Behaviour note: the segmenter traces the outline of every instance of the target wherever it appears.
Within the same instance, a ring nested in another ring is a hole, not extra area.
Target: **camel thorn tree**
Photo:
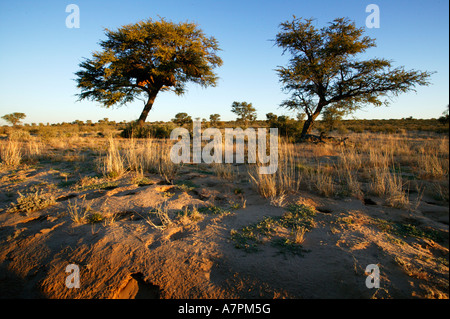
[[[294,17],[292,21],[287,21],[280,24],[281,31],[276,35],[276,44],[292,55],[288,65],[276,69],[284,91],[292,94],[290,99],[283,101],[281,106],[291,109],[300,110],[306,114],[306,118],[301,135],[301,140],[309,135],[313,127],[314,122],[323,110],[330,107],[350,113],[367,104],[373,104],[379,106],[388,104],[388,98],[413,90],[418,85],[429,85],[428,80],[432,73],[413,70],[407,71],[402,67],[392,68],[391,61],[385,59],[375,58],[367,60],[358,60],[356,55],[364,53],[368,49],[375,46],[375,40],[364,35],[364,28],[357,28],[353,22],[345,18],[337,18],[326,26],[318,29],[312,19],[303,19]]]
[[[197,24],[188,22],[180,23],[175,23],[164,20],[157,21],[149,20],[123,26],[114,31],[105,29],[107,39],[100,42],[102,50],[93,53],[91,58],[80,63],[81,70],[75,73],[77,85],[81,92],[78,96],[80,100],[86,99],[99,102],[107,108],[116,105],[121,106],[143,96],[145,101],[145,106],[137,122],[138,126],[143,126],[159,92],[171,90],[178,95],[185,93],[187,83],[192,82],[205,87],[216,85],[218,78],[212,69],[222,65],[222,60],[216,53],[220,50],[217,41],[214,37],[207,37]]]

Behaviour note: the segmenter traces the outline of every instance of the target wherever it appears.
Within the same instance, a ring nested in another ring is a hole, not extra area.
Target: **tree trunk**
[[[139,127],[143,127],[150,111],[151,110],[155,100],[158,92],[154,92],[156,93],[151,93],[149,94],[149,98],[139,118],[137,122],[137,124]]]
[[[315,120],[319,115],[323,108],[326,104],[324,102],[320,101],[314,113],[310,114],[308,114],[308,117],[304,124],[301,134],[300,138],[303,139],[308,135],[310,134],[313,127],[313,124]]]
[[[312,124],[313,122],[312,117],[308,117],[306,121],[304,123],[303,128],[301,134],[301,138],[303,139],[306,135],[310,134],[310,133],[312,129]]]

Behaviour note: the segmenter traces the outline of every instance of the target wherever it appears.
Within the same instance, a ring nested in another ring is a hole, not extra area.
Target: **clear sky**
[[[211,113],[220,113],[223,120],[234,120],[235,116],[230,110],[233,101],[252,102],[258,112],[258,119],[265,119],[265,113],[294,115],[278,105],[289,96],[282,92],[275,68],[286,63],[288,58],[272,41],[279,30],[279,24],[295,16],[315,19],[319,28],[338,17],[347,17],[355,21],[358,27],[364,27],[366,18],[370,14],[365,11],[367,4],[376,3],[380,9],[380,28],[366,29],[368,35],[376,39],[377,47],[368,50],[366,57],[380,57],[394,60],[394,66],[404,65],[406,69],[435,71],[429,87],[419,87],[417,91],[401,95],[392,102],[390,108],[369,106],[353,115],[357,118],[400,118],[405,117],[426,118],[439,117],[449,102],[449,2],[445,0],[316,0],[279,0],[275,1],[257,0],[131,0],[125,1],[75,0],[59,1],[0,0],[0,115],[15,112],[27,113],[25,123],[70,122],[77,120],[98,120],[106,117],[117,121],[138,119],[143,107],[143,101],[137,101],[121,108],[107,109],[94,102],[85,101],[77,102],[75,76],[83,57],[91,57],[92,51],[99,49],[98,41],[105,39],[104,28],[115,29],[125,24],[134,23],[144,19],[163,17],[174,22],[187,21],[197,22],[206,34],[217,38],[222,50],[220,54],[225,64],[216,70],[220,79],[217,87],[204,89],[190,84],[187,93],[181,97],[169,92],[159,94],[147,121],[170,120],[177,112],[186,112],[193,117],[208,118]],[[68,15],[65,11],[67,5],[73,3],[80,7],[80,28],[67,28],[65,22]]]

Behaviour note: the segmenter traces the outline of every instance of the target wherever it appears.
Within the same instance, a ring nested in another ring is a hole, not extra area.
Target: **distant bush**
[[[287,116],[281,115],[283,116],[277,116],[271,113],[266,115],[267,119],[267,123],[270,128],[278,128],[278,132],[279,136],[286,137],[294,140],[300,136],[303,126],[303,121],[298,121],[291,118]]]
[[[121,133],[121,137],[128,138],[152,138],[165,139],[170,138],[170,134],[172,130],[176,127],[173,123],[161,124],[153,124],[140,127],[133,123],[126,126]]]
[[[183,112],[184,113],[178,113],[176,114],[174,119],[172,119],[172,122],[178,125],[178,126],[182,126],[186,124],[188,124],[192,122],[192,118],[188,114]]]
[[[419,131],[441,133],[449,133],[449,125],[441,122],[437,119],[423,119],[405,118],[403,119],[394,119],[372,120],[343,120],[342,122],[349,131],[361,133],[365,131],[375,133],[379,132],[384,133],[402,133],[410,131]]]

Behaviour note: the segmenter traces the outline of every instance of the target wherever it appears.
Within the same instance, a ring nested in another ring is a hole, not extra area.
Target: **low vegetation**
[[[24,195],[18,191],[19,198],[18,196],[16,203],[11,203],[9,208],[7,210],[8,213],[21,213],[28,214],[32,212],[40,210],[55,204],[55,199],[49,194],[43,194],[39,189],[34,192],[27,193]]]
[[[89,125],[82,123],[48,126],[24,126],[4,129],[0,145],[0,187],[3,200],[1,209],[11,217],[42,221],[55,220],[60,225],[65,221],[69,228],[63,228],[70,233],[85,231],[93,236],[102,232],[118,234],[130,230],[139,238],[145,234],[161,238],[161,242],[149,245],[154,248],[167,243],[198,243],[197,232],[214,229],[214,235],[224,241],[220,244],[236,252],[256,258],[269,254],[283,258],[309,258],[317,247],[317,235],[331,246],[350,242],[362,236],[360,227],[367,227],[371,234],[377,231],[384,242],[376,245],[393,245],[392,261],[409,276],[423,277],[434,270],[418,262],[432,262],[439,271],[448,273],[448,258],[444,254],[448,246],[448,234],[445,230],[445,215],[427,224],[416,218],[402,219],[397,216],[425,216],[429,212],[437,214],[448,206],[449,149],[448,136],[439,132],[439,126],[433,123],[433,130],[409,130],[408,125],[425,121],[405,119],[393,121],[396,133],[371,132],[376,125],[369,125],[359,132],[356,123],[343,121],[332,135],[340,139],[347,138],[344,143],[297,143],[293,131],[301,132],[301,118],[296,120],[271,115],[271,121],[255,121],[252,125],[266,128],[268,124],[284,128],[289,136],[279,135],[278,170],[273,174],[259,174],[259,164],[248,163],[236,164],[174,164],[168,155],[173,143],[165,133],[156,138],[138,134],[128,138],[121,136],[128,124],[105,121]],[[377,213],[366,218],[361,226],[354,212],[331,212],[348,202],[372,209]],[[335,203],[326,210],[297,199],[311,196]],[[21,227],[6,235],[8,242],[21,237],[26,232]],[[409,251],[419,245],[430,250],[416,258]],[[159,127],[171,128],[174,124],[150,123],[142,128]],[[220,128],[235,127],[238,123],[220,121]],[[322,127],[318,121],[315,133],[320,135]],[[146,190],[150,195],[134,198]],[[117,203],[130,206],[115,209]],[[319,234],[327,227],[326,238]],[[368,245],[363,241],[355,247]],[[41,234],[52,230],[46,227]],[[356,256],[361,250],[351,251]],[[251,209],[253,215],[246,216]]]
[[[269,243],[273,246],[277,247],[281,253],[290,252],[290,253],[302,255],[305,250],[301,247],[304,240],[305,233],[311,230],[315,226],[314,217],[316,212],[314,208],[303,205],[290,205],[285,213],[280,217],[265,217],[260,221],[250,226],[246,226],[239,230],[231,230],[231,238],[234,242],[236,248],[244,250],[248,252],[257,252],[261,244]]]

